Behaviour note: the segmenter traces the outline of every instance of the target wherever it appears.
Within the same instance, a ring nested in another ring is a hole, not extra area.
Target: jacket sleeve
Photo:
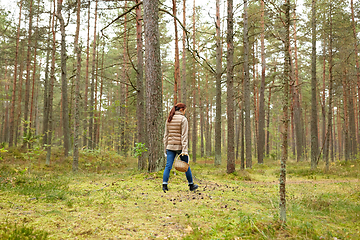
[[[181,132],[182,130],[181,136],[182,152],[184,154],[188,154],[188,122],[186,117],[184,117],[181,124]]]
[[[166,148],[168,144],[168,134],[167,121],[165,124],[165,128],[163,141],[164,145],[164,152],[166,155]]]

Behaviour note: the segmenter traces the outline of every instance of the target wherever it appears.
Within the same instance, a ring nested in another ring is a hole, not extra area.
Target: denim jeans
[[[175,151],[166,149],[167,155],[167,161],[163,175],[163,184],[168,184],[169,177],[170,173],[171,168],[172,170],[173,163],[175,159],[176,155],[180,154],[183,151],[179,150]],[[193,184],[193,180],[191,171],[190,166],[189,167],[186,173],[185,174],[189,184]],[[188,162],[188,156],[184,155],[185,156],[180,156],[181,160]]]

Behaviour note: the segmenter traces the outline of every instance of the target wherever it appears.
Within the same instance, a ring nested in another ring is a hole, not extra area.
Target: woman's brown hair
[[[184,109],[182,110],[186,109],[186,105],[182,103],[177,103],[171,110],[169,114],[167,122],[168,120],[169,124],[173,118],[174,114],[175,116],[175,111],[180,111],[178,110]]]

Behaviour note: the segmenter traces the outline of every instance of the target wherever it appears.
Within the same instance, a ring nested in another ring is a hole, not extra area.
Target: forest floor
[[[79,165],[80,169],[76,175],[71,172],[72,157],[65,158],[58,149],[53,152],[54,159],[49,167],[45,165],[45,153],[41,151],[26,153],[14,149],[0,154],[0,239],[332,239],[360,239],[360,160],[347,162],[337,161],[331,163],[329,172],[325,174],[323,163],[314,171],[310,170],[310,162],[298,163],[289,159],[287,169],[287,223],[282,225],[278,218],[279,192],[278,181],[280,165],[278,161],[265,158],[265,164],[253,164],[253,169],[239,170],[239,163],[235,173],[226,174],[226,158],[220,167],[213,167],[213,158],[198,158],[198,163],[191,164],[193,174],[199,189],[194,192],[189,191],[184,174],[172,170],[169,185],[169,190],[166,194],[161,190],[162,172],[148,173],[138,171],[136,159],[129,157],[125,158],[111,152],[81,152]]]

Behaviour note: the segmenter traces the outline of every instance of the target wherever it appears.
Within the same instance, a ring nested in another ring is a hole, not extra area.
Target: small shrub
[[[44,231],[39,230],[35,230],[34,227],[29,227],[25,225],[24,224],[20,226],[16,224],[13,225],[8,223],[2,223],[4,224],[0,224],[0,239],[15,240],[21,239],[22,240],[43,240],[47,239],[48,235],[48,233]]]

